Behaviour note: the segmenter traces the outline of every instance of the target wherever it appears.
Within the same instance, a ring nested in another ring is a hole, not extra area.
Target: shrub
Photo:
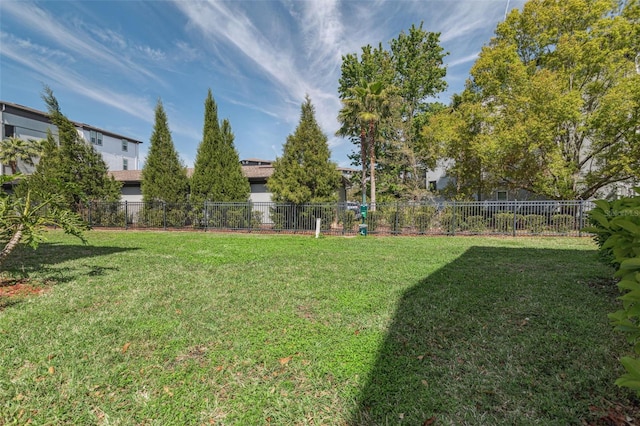
[[[376,211],[369,211],[367,214],[366,220],[367,228],[368,232],[375,232],[377,229],[379,225],[380,219],[381,217],[380,212]]]
[[[558,214],[552,216],[551,221],[553,227],[556,232],[566,233],[575,229],[575,219],[572,215],[564,214]]]
[[[260,229],[263,222],[263,214],[261,211],[255,210],[252,212],[251,223],[251,229]]]
[[[465,229],[475,233],[480,233],[485,232],[487,228],[487,224],[486,219],[482,216],[477,215],[475,216],[470,216],[465,219]]]
[[[405,225],[405,215],[403,210],[398,208],[392,207],[383,212],[382,214],[384,217],[385,221],[389,226],[392,233],[400,233],[402,229]]]
[[[226,227],[234,229],[242,229],[247,227],[246,210],[244,207],[231,207],[226,210]]]
[[[527,231],[528,229],[532,233],[538,234],[543,231],[546,223],[546,217],[542,215],[532,214],[524,216],[524,220]]]
[[[584,229],[584,231],[593,233],[601,251],[610,259],[616,268],[615,277],[620,279],[618,286],[621,293],[622,309],[608,315],[612,325],[618,330],[625,333],[628,341],[633,347],[636,357],[623,357],[621,361],[626,373],[615,381],[617,385],[630,388],[640,396],[640,359],[636,356],[640,354],[640,196],[621,199],[610,203],[604,200],[596,200],[596,208],[587,213],[591,226]],[[635,188],[636,192],[640,194],[640,188]]]
[[[120,202],[116,203],[92,203],[89,208],[90,220],[89,225],[93,226],[116,227],[114,226],[120,227],[125,226],[125,212],[120,210]]]
[[[343,228],[344,232],[348,232],[353,230],[357,221],[356,218],[355,212],[351,210],[344,210],[341,215],[341,221],[343,225]]]
[[[439,218],[441,230],[447,233],[453,233],[458,230],[463,230],[466,226],[463,220],[462,209],[458,208],[453,209],[453,206],[446,206],[440,213]]]
[[[417,229],[419,233],[423,234],[430,229],[434,220],[436,213],[436,208],[432,206],[421,206],[415,213],[414,222]]]

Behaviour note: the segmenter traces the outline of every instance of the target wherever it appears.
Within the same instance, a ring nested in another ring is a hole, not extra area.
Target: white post
[[[317,218],[316,221],[316,227],[315,238],[318,238],[320,234],[321,220],[321,218]]]

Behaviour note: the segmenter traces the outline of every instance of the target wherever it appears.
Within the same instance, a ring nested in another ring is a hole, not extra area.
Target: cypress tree
[[[142,172],[142,182],[141,186],[144,202],[161,201],[172,204],[186,202],[189,186],[185,168],[181,162],[175,149],[169,129],[168,122],[162,103],[159,99],[155,111],[155,124],[150,140],[150,148]]]
[[[267,184],[272,193],[275,202],[290,202],[296,204],[331,201],[336,199],[336,191],[340,182],[340,175],[335,164],[330,161],[330,153],[327,136],[323,133],[315,118],[315,110],[308,95],[301,107],[301,116],[300,121],[294,133],[288,136],[283,149],[283,156],[274,161],[274,172]]]
[[[234,145],[234,135],[232,132],[230,122],[224,118],[221,128],[221,141],[219,155],[219,159],[222,172],[221,181],[221,192],[220,197],[221,201],[238,202],[247,201],[250,193],[250,185],[247,178],[243,174],[238,154]]]
[[[45,87],[42,97],[46,104],[51,121],[58,129],[58,142],[49,131],[43,146],[43,154],[31,180],[33,185],[46,193],[57,193],[63,196],[68,207],[74,209],[82,203],[89,201],[117,201],[120,197],[120,184],[113,179],[108,177],[108,168],[100,153],[80,136],[72,122],[61,113],[59,104],[52,91],[49,87]]]
[[[194,204],[206,201],[225,202],[242,202],[247,200],[250,192],[250,188],[247,178],[243,175],[237,151],[234,146],[234,138],[229,121],[224,119],[221,130],[218,119],[217,106],[209,89],[205,105],[205,112],[203,134],[203,138],[198,148],[193,176],[191,180],[191,199]]]

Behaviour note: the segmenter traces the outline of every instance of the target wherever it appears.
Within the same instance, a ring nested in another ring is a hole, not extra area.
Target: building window
[[[507,201],[508,199],[507,191],[497,191],[496,196],[497,194],[497,200],[500,201]]]
[[[428,184],[428,188],[430,192],[435,192],[437,189],[437,181],[429,181]]]
[[[122,151],[127,152],[128,150],[128,141],[123,139],[122,142]]]
[[[93,129],[90,133],[91,142],[92,144],[102,146],[103,136],[101,132],[93,131]]]
[[[15,136],[15,127],[12,125],[5,124],[4,128],[5,132],[5,138],[9,138]]]
[[[123,159],[122,169],[124,170],[128,170],[128,159]]]

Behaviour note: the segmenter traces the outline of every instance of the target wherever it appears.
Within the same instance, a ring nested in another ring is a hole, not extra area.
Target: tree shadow
[[[405,292],[399,302],[393,319],[351,417],[349,425],[510,424],[568,424],[589,416],[589,407],[598,404],[597,398],[627,398],[612,384],[619,372],[616,351],[625,346],[622,340],[614,337],[605,314],[615,309],[617,290],[607,278],[609,268],[598,263],[596,252],[573,250],[472,247],[453,262],[436,271]],[[584,369],[598,370],[585,374]]]
[[[36,250],[25,246],[19,246],[8,258],[3,265],[3,271],[12,276],[26,278],[36,273],[44,281],[60,283],[67,282],[73,279],[79,274],[91,276],[104,275],[106,271],[117,270],[117,268],[98,265],[91,261],[82,263],[79,267],[60,266],[60,264],[70,260],[89,259],[127,251],[138,250],[138,248],[111,247],[84,245],[73,245],[53,243],[41,243]]]

